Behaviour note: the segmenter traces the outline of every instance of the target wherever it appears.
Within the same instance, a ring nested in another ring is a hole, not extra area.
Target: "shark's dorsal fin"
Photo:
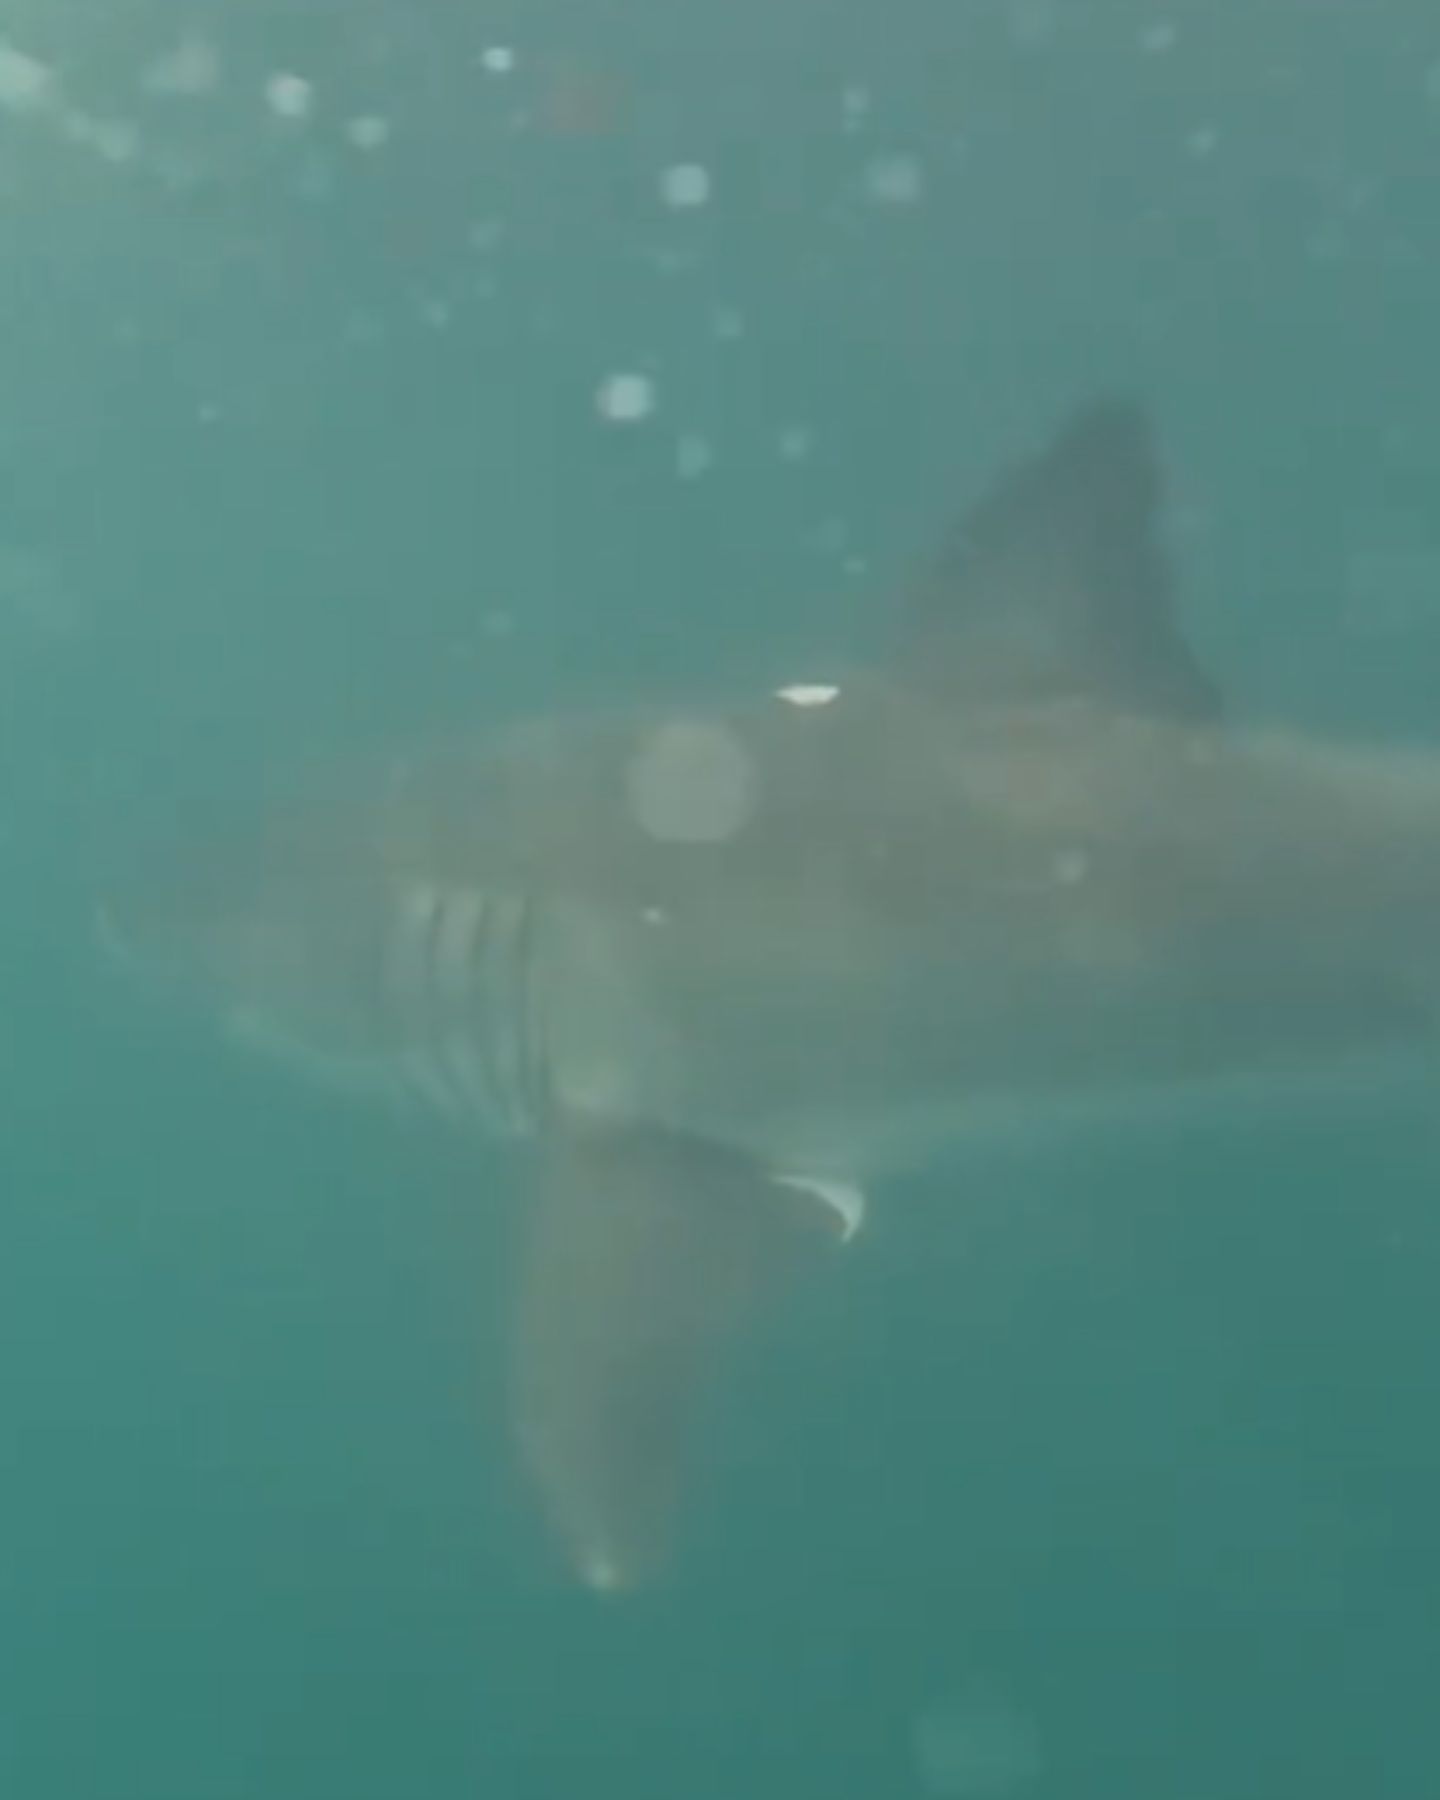
[[[906,672],[912,682],[947,698],[1001,702],[1088,697],[1133,712],[1205,721],[1219,714],[1218,696],[1178,630],[1172,612],[1172,579],[1158,533],[1162,483],[1151,434],[1142,410],[1126,401],[1106,400],[1079,411],[1044,450],[1014,467],[983,495],[909,596],[904,632]]]

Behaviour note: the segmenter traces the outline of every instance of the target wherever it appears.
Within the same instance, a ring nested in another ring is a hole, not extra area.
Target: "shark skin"
[[[1148,428],[1137,409],[1109,401],[1080,412],[1044,450],[1002,475],[904,597],[889,666],[729,705],[549,719],[419,749],[263,826],[105,910],[106,941],[141,979],[212,1012],[229,1035],[313,1077],[517,1143],[533,1189],[511,1334],[514,1438],[541,1505],[578,1577],[600,1592],[652,1577],[669,1555],[697,1421],[731,1343],[785,1286],[828,1259],[862,1224],[865,1190],[940,1153],[995,1118],[1044,1119],[1233,1079],[1311,1078],[1380,1055],[1433,1055],[1440,872],[1440,757],[1341,745],[1232,724],[1177,630],[1159,530],[1161,482]]]

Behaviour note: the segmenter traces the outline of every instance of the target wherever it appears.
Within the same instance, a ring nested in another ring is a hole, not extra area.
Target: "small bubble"
[[[172,147],[152,153],[150,160],[151,169],[162,188],[173,194],[181,195],[193,193],[208,182],[211,171],[202,159]]]
[[[646,259],[660,276],[667,279],[681,275],[696,267],[696,258],[691,254],[668,247],[646,251]]]
[[[1011,0],[1008,18],[1012,39],[1020,48],[1028,50],[1040,50],[1046,47],[1056,35],[1058,21],[1053,0]]]
[[[841,110],[843,127],[848,133],[858,131],[870,115],[873,105],[873,99],[869,89],[862,85],[855,84],[844,87],[841,96]]]
[[[1318,264],[1329,264],[1343,261],[1349,252],[1349,241],[1344,226],[1337,221],[1332,220],[1320,226],[1306,238],[1305,251],[1308,260]]]
[[[212,92],[219,84],[221,69],[219,52],[213,44],[201,38],[185,38],[173,48],[156,58],[144,72],[143,88],[152,95],[177,98],[196,97]]]
[[[349,316],[344,322],[342,329],[343,340],[347,346],[359,349],[372,347],[384,341],[386,336],[386,328],[379,316],[369,311],[357,311]]]
[[[843,519],[831,518],[818,525],[809,535],[808,541],[815,550],[824,555],[838,557],[845,552],[850,539],[849,527]]]
[[[298,74],[281,71],[270,76],[264,85],[264,95],[267,105],[275,116],[292,121],[300,121],[309,116],[313,106],[314,92],[312,83]]]
[[[1197,158],[1207,157],[1214,153],[1220,141],[1220,134],[1217,127],[1208,124],[1197,127],[1190,132],[1186,140],[1186,147],[1190,155]]]
[[[780,432],[777,442],[778,453],[783,460],[794,463],[807,460],[814,451],[814,433],[807,427],[797,425],[787,427]]]
[[[0,107],[17,112],[41,110],[53,103],[58,85],[54,72],[49,66],[20,50],[4,39],[0,39]]]
[[[58,574],[48,561],[29,551],[0,544],[0,636],[8,646],[23,639],[36,646],[61,645],[82,636],[92,623],[83,607],[63,586]]]
[[[683,479],[690,480],[697,479],[704,474],[713,466],[714,458],[713,448],[705,437],[688,433],[680,437],[676,445],[676,472]]]
[[[655,411],[656,399],[654,384],[649,377],[639,373],[623,372],[607,376],[597,391],[596,404],[602,416],[614,423],[636,423],[648,417]]]
[[[1083,883],[1090,873],[1090,857],[1083,849],[1073,848],[1057,852],[1053,862],[1054,878],[1057,884],[1063,886],[1075,886]]]
[[[924,171],[918,159],[906,154],[889,154],[876,158],[867,166],[864,176],[864,188],[868,197],[878,204],[893,206],[907,206],[916,204],[922,198],[924,186]]]
[[[117,164],[131,161],[138,152],[140,145],[140,134],[132,122],[119,120],[97,120],[92,122],[91,142],[103,159]]]
[[[467,241],[471,248],[480,254],[487,254],[493,251],[500,245],[505,233],[504,221],[493,219],[474,221],[467,230]]]
[[[140,137],[135,125],[125,121],[97,119],[79,112],[71,112],[63,116],[63,131],[71,140],[93,150],[104,160],[118,165],[132,160],[139,149]]]
[[[328,201],[334,193],[336,184],[336,173],[334,165],[326,156],[311,154],[305,158],[294,184],[296,194],[307,203],[322,203]]]
[[[742,314],[736,307],[722,305],[715,308],[711,320],[712,333],[719,341],[737,341],[745,335],[746,325]]]
[[[389,141],[392,129],[389,121],[380,115],[364,115],[350,119],[345,126],[345,136],[353,147],[365,151],[374,151],[380,149]]]
[[[517,54],[513,48],[505,46],[490,46],[483,51],[480,58],[481,65],[486,72],[493,75],[507,75],[514,72],[518,64]]]
[[[1010,1800],[1032,1786],[1044,1772],[1044,1757],[1034,1723],[1002,1697],[982,1690],[927,1708],[915,1722],[912,1741],[917,1769],[923,1788],[938,1800]]]
[[[627,791],[632,817],[646,834],[660,841],[694,843],[724,841],[741,830],[753,812],[754,769],[742,745],[727,728],[700,721],[676,721],[651,732],[640,745],[627,772]]]
[[[662,173],[660,185],[663,201],[669,207],[679,210],[699,208],[709,201],[712,191],[712,182],[708,171],[699,164],[688,163],[673,165]]]
[[[1179,38],[1178,27],[1171,21],[1158,21],[1145,28],[1140,35],[1140,46],[1143,52],[1154,55],[1167,53],[1175,48]]]

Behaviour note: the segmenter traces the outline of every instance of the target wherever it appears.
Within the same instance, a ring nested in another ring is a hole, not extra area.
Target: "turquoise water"
[[[325,1103],[135,1005],[94,967],[88,926],[97,873],[167,816],[308,757],[541,709],[795,679],[883,642],[887,594],[993,465],[1097,388],[1143,393],[1170,452],[1188,628],[1237,710],[1380,738],[1434,737],[1440,638],[1433,321],[1440,316],[1440,19],[1416,0],[1261,0],[1244,8],[1109,0],[602,6],[61,4],[17,0],[0,50],[0,984],[0,1782],[26,1800],[772,1800],[1009,1800],[1378,1800],[1433,1791],[1440,1147],[1415,1092],[949,1163],[877,1206],[873,1240],[737,1375],[676,1573],[655,1593],[613,1609],[569,1589],[505,1465],[498,1345],[512,1196],[507,1163]],[[654,411],[627,425],[596,406],[612,376],[644,376]]]

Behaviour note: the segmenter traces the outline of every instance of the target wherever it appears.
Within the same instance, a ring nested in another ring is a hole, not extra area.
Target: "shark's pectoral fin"
[[[1158,530],[1162,483],[1148,423],[1137,407],[1108,400],[1081,410],[1044,451],[1012,468],[974,507],[908,596],[903,652],[910,679],[931,691],[962,700],[1088,698],[1134,712],[1207,722],[1219,714],[1218,696],[1181,635],[1173,614],[1173,584]]]
[[[833,1184],[770,1175],[742,1155],[663,1132],[573,1134],[550,1146],[541,1193],[534,1209],[515,1325],[513,1405],[522,1458],[552,1526],[582,1579],[599,1591],[630,1587],[654,1571],[666,1554],[695,1418],[720,1362],[720,1351],[766,1294],[850,1235],[858,1218],[856,1198]]]

